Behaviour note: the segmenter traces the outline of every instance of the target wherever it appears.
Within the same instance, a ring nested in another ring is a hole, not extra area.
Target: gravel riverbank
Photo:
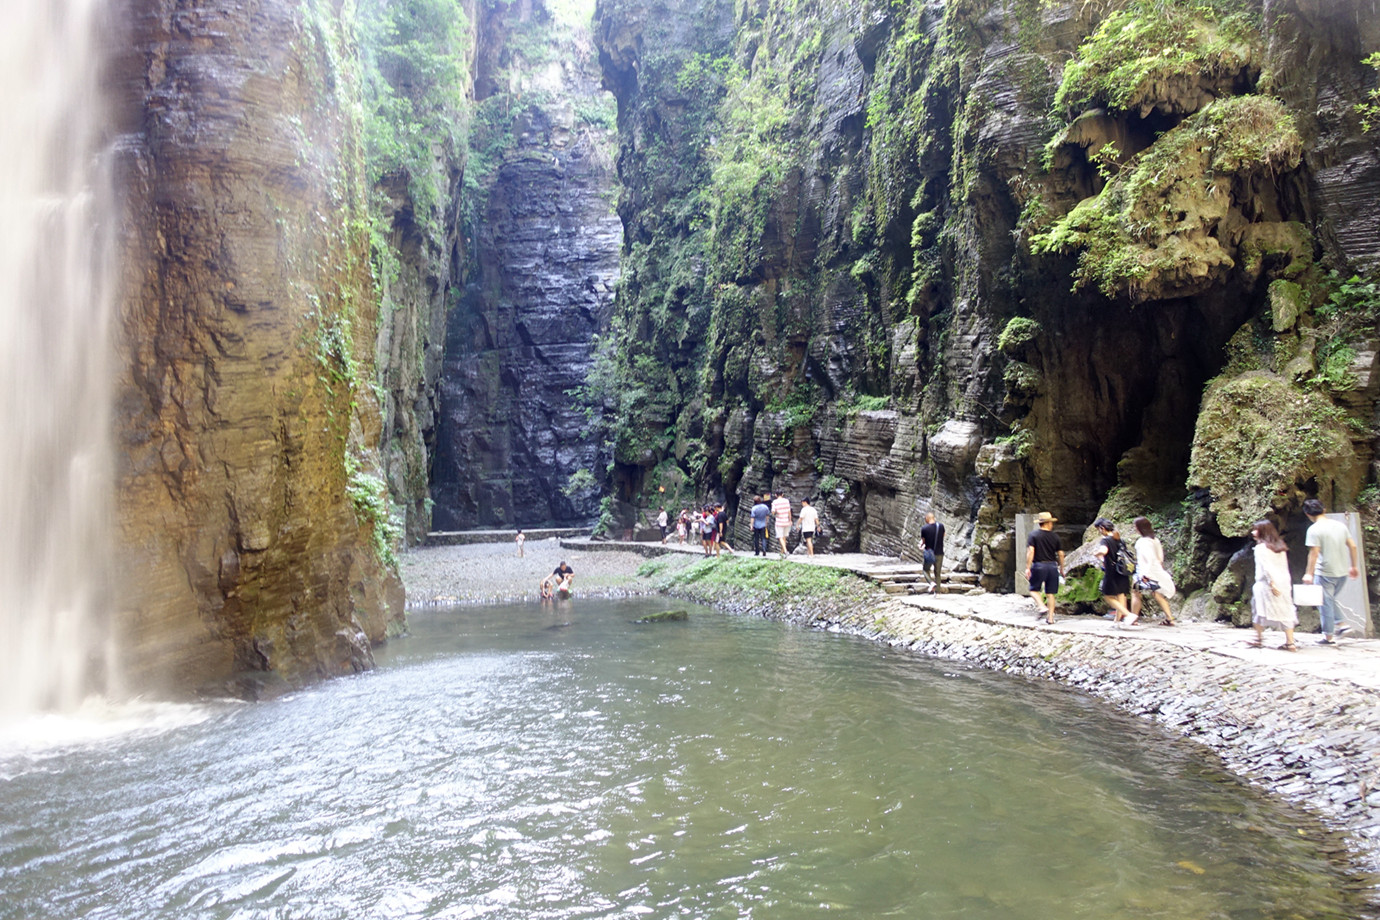
[[[408,609],[462,603],[487,603],[518,602],[539,599],[539,582],[565,560],[575,571],[576,594],[600,596],[621,596],[652,591],[648,582],[636,578],[636,571],[647,559],[625,551],[567,551],[556,538],[528,542],[520,558],[513,543],[418,547],[401,556],[400,569],[406,589]]]
[[[518,560],[511,546],[443,547],[414,550],[403,559],[410,605],[535,599],[539,580],[566,557],[577,571],[577,592],[616,596],[653,592],[669,582],[672,594],[725,609],[863,637],[895,648],[1073,686],[1207,746],[1236,774],[1313,815],[1346,838],[1351,863],[1374,900],[1380,893],[1380,643],[1372,640],[1324,650],[1307,643],[1300,654],[1246,646],[1250,632],[1214,625],[1117,631],[1095,617],[1067,618],[1052,628],[1037,624],[1031,600],[1008,595],[892,597],[863,582],[844,596],[823,596],[803,590],[750,591],[728,579],[674,578],[699,560],[693,556],[663,557],[654,579],[636,577],[647,559],[626,549],[564,551],[553,541],[543,541]],[[807,578],[811,566],[781,563],[785,579],[792,570]]]

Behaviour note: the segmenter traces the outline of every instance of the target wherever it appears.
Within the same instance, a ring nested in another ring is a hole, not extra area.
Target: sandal
[[[1247,642],[1247,646],[1253,648],[1263,648],[1263,641],[1259,639],[1256,640],[1250,641]]]
[[[1294,643],[1291,642],[1281,646],[1281,650],[1284,650],[1294,652],[1298,652],[1298,646]]]

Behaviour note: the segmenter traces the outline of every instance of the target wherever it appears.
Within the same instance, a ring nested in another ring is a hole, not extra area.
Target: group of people
[[[1321,587],[1320,619],[1322,636],[1317,643],[1326,646],[1336,646],[1338,637],[1353,629],[1339,614],[1337,595],[1349,579],[1359,576],[1357,546],[1344,523],[1326,517],[1325,507],[1316,499],[1307,499],[1301,508],[1311,523],[1304,536],[1308,553],[1302,583]],[[1261,519],[1252,526],[1251,535],[1254,540],[1255,581],[1252,587],[1252,624],[1256,632],[1253,647],[1263,647],[1265,629],[1274,628],[1285,633],[1284,650],[1297,651],[1294,631],[1298,621],[1285,544],[1273,522]]]
[[[1144,596],[1152,598],[1162,614],[1161,624],[1175,626],[1169,600],[1177,592],[1166,566],[1164,549],[1147,517],[1133,519],[1138,536],[1131,554],[1114,523],[1103,517],[1093,522],[1101,537],[1093,551],[1103,570],[1100,591],[1111,612],[1114,628],[1135,628],[1140,618]],[[1336,596],[1348,579],[1358,577],[1357,546],[1344,523],[1326,517],[1324,505],[1316,499],[1307,499],[1302,510],[1311,523],[1304,538],[1309,551],[1302,582],[1321,586],[1321,645],[1336,645],[1336,637],[1352,629],[1339,615]],[[1252,527],[1255,578],[1252,588],[1252,624],[1257,635],[1252,645],[1261,648],[1267,627],[1285,632],[1284,650],[1297,651],[1294,633],[1298,620],[1285,544],[1274,522],[1260,519]],[[1041,512],[1027,540],[1025,577],[1047,623],[1053,623],[1056,597],[1064,571],[1064,554],[1059,536],[1052,529],[1057,520],[1049,512]]]
[[[754,556],[766,556],[770,552],[767,531],[770,521],[780,555],[784,559],[789,553],[787,539],[796,524],[791,501],[781,492],[762,494],[753,505],[750,512]],[[810,557],[814,555],[814,541],[820,529],[820,516],[809,500],[802,500],[799,518],[801,541]]]
[[[569,597],[573,589],[574,570],[563,559],[554,571],[540,582],[540,595],[543,600],[553,599],[558,593],[561,598]]]
[[[698,538],[706,556],[734,552],[727,540],[729,518],[724,503],[705,504],[698,512],[682,507],[673,531],[668,511],[663,507],[657,517],[662,543],[668,543],[673,535],[682,545]],[[782,557],[788,556],[787,538],[797,522],[790,500],[782,493],[765,494],[756,499],[750,513],[754,556],[765,556],[770,552],[767,531],[769,522],[774,525],[774,537]],[[814,556],[814,542],[821,529],[819,513],[808,500],[802,500],[798,519],[802,542],[810,556]]]

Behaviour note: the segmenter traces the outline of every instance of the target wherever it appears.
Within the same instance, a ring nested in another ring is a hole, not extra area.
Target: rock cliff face
[[[601,0],[597,27],[606,82],[619,97],[627,250],[614,324],[621,337],[607,369],[617,515],[627,520],[675,476],[736,506],[741,530],[749,496],[767,487],[822,500],[826,534],[833,547],[910,555],[926,510],[949,522],[949,559],[980,573],[989,589],[1009,586],[1017,551],[1009,531],[1016,511],[1054,510],[1074,544],[1095,515],[1152,515],[1195,589],[1209,586],[1238,546],[1245,517],[1272,512],[1298,537],[1300,498],[1315,493],[1334,506],[1367,505],[1376,426],[1375,347],[1377,247],[1379,144],[1361,129],[1356,107],[1377,84],[1364,58],[1380,44],[1380,27],[1365,1],[1043,3],[1036,0],[910,4],[767,0],[751,5]],[[1292,418],[1315,435],[1301,449],[1292,433],[1264,430],[1226,452],[1214,404],[1248,394],[1266,418]]]
[[[599,481],[607,461],[590,419],[571,392],[585,384],[592,363],[595,336],[606,327],[618,273],[621,228],[613,206],[615,198],[613,103],[601,90],[587,26],[556,20],[541,4],[497,8],[481,21],[481,53],[476,80],[480,124],[473,146],[488,153],[477,165],[477,209],[471,229],[469,274],[458,306],[449,317],[436,451],[431,484],[436,529],[584,523],[598,514]],[[524,57],[514,36],[534,36],[551,44],[542,60]]]
[[[359,96],[337,3],[132,0],[129,52],[116,65],[127,130],[121,142],[121,177],[128,194],[121,376],[118,401],[120,554],[131,671],[160,677],[168,685],[256,693],[270,673],[291,683],[372,666],[371,643],[381,641],[402,612],[401,585],[391,566],[380,453],[381,416],[372,385],[377,318],[369,272],[359,128],[350,115]]]

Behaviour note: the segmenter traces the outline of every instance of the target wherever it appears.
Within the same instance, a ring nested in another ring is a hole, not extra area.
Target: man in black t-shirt
[[[1029,582],[1032,594],[1037,595],[1037,599],[1045,614],[1047,623],[1054,623],[1055,599],[1064,567],[1064,556],[1060,539],[1053,531],[1053,526],[1057,519],[1048,512],[1041,512],[1036,517],[1037,529],[1031,532],[1027,540],[1026,567],[1025,576]]]
[[[935,515],[928,511],[925,515],[925,524],[921,529],[920,534],[923,550],[923,571],[930,584],[929,593],[936,593],[942,579],[942,567],[944,552],[944,542],[945,528],[942,523],[937,523]]]
[[[563,595],[568,595],[573,587],[573,579],[574,571],[565,561],[561,561],[557,568],[541,582],[542,597],[550,597],[552,587]]]

